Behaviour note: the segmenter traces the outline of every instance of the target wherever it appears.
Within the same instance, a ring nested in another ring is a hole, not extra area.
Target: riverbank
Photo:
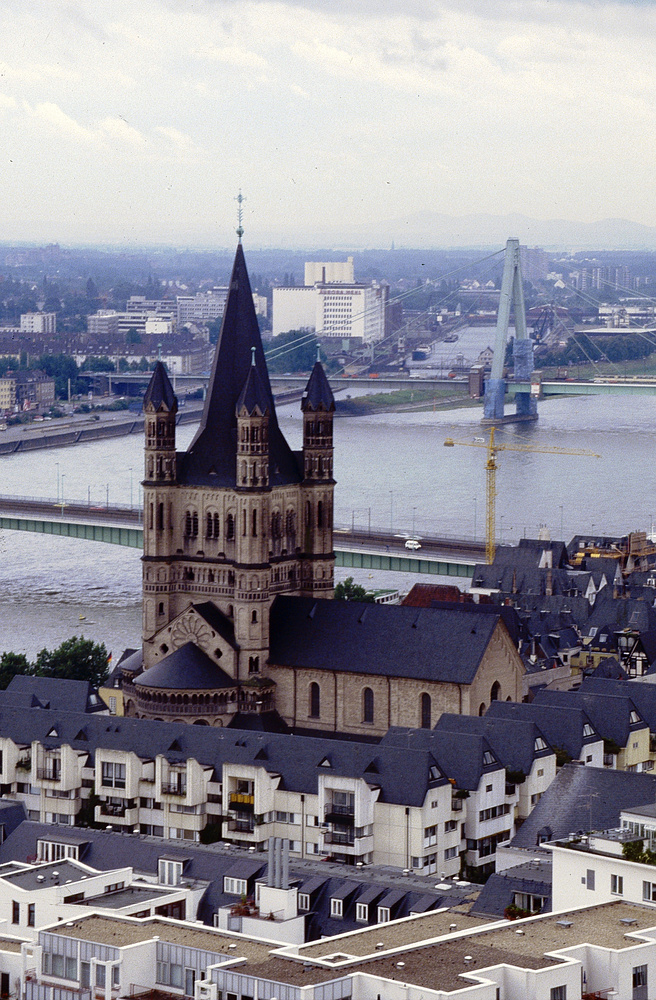
[[[482,405],[482,400],[472,399],[462,390],[457,393],[450,389],[412,388],[404,388],[390,392],[373,394],[346,399],[338,398],[336,404],[336,415],[345,417],[352,416],[360,416],[388,412],[424,412],[477,406]]]

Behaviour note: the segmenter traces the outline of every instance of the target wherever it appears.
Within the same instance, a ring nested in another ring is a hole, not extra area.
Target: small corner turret
[[[269,453],[268,438],[270,409],[268,392],[256,366],[256,350],[252,347],[252,363],[236,406],[238,445],[237,443],[237,474],[236,481],[237,489],[260,489],[269,487]]]
[[[304,481],[312,481],[333,482],[333,416],[335,409],[334,397],[321,362],[317,360],[311,374],[300,405],[303,412],[303,441]]]
[[[162,362],[158,361],[144,396],[143,407],[145,418],[145,481],[171,482],[176,478],[175,428],[178,403],[165,367]]]

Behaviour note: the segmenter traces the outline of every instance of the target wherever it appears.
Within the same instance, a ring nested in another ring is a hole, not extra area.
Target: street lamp
[[[56,465],[57,485],[57,492],[56,496],[57,502],[59,501],[60,485],[60,465],[58,461],[54,464]]]
[[[390,492],[390,533],[393,533],[393,492],[391,489]]]
[[[416,511],[417,507],[413,507],[412,509],[413,513],[412,520],[412,536],[414,539],[415,535],[415,527]]]
[[[477,534],[477,497],[473,497],[474,507],[474,540],[476,540]]]
[[[106,504],[108,510],[109,508],[109,483],[107,483],[106,486]]]
[[[564,505],[559,503],[560,515],[560,535],[561,541],[565,541],[564,540],[563,515]]]
[[[129,468],[130,478],[130,508],[132,511],[133,505],[133,471],[132,467]]]
[[[65,473],[61,473],[61,498],[60,502],[62,509],[62,513],[65,504],[64,503],[64,487]]]

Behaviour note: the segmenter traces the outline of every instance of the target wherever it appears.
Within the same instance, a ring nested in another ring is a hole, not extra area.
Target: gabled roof
[[[530,772],[535,758],[552,755],[554,751],[548,745],[543,749],[536,749],[536,741],[540,739],[549,744],[535,720],[498,718],[488,715],[482,717],[474,716],[464,716],[445,713],[439,718],[435,731],[468,734],[475,734],[485,737],[499,761],[510,771],[521,771],[527,776]]]
[[[505,909],[514,902],[515,893],[520,893],[540,896],[546,899],[540,912],[549,912],[552,906],[552,858],[534,859],[534,860],[491,875],[471,909],[472,915],[494,916],[503,917]]]
[[[453,683],[472,683],[495,630],[502,618],[501,609],[478,611],[476,605],[449,605],[445,608],[420,609],[395,605],[362,604],[356,602],[297,597],[277,596],[272,607],[270,619],[270,664],[366,674],[387,675]]]
[[[257,393],[269,409],[269,482],[271,486],[297,483],[303,480],[297,461],[279,428],[242,246],[238,244],[224,314],[200,426],[186,453],[178,457],[178,481],[185,484],[212,485],[218,487],[234,487],[236,483],[237,427],[236,408],[253,362],[253,347],[255,365],[261,385]]]
[[[218,688],[235,686],[235,681],[208,657],[206,653],[194,643],[189,641],[138,676],[137,686],[155,689],[173,689],[210,690]]]
[[[603,697],[612,696],[625,696],[631,699],[648,725],[651,732],[656,732],[656,685],[635,680],[630,681],[612,678],[602,678],[597,675],[584,678],[580,690],[582,694],[595,693]]]
[[[143,407],[145,411],[151,405],[156,412],[163,406],[169,412],[177,412],[177,399],[175,395],[164,364],[158,360],[143,398]]]
[[[495,770],[499,770],[504,766],[496,757],[488,741],[482,735],[463,732],[421,729],[417,730],[398,727],[391,727],[381,741],[379,748],[397,747],[407,753],[421,749],[430,753],[442,772],[453,781],[458,789],[473,791],[478,788],[483,774]],[[490,755],[491,763],[486,763],[486,753]],[[409,776],[407,768],[405,772]]]
[[[321,362],[317,359],[312,371],[301,402],[301,410],[306,411],[320,411],[331,412],[335,410],[335,403],[334,396]]]
[[[496,719],[521,720],[531,720],[536,723],[550,745],[563,750],[573,759],[580,759],[584,745],[593,742],[599,742],[603,737],[596,731],[582,704],[556,706],[546,703],[515,703],[492,701],[485,715]],[[584,730],[586,724],[590,726],[591,735],[585,737]]]
[[[646,723],[640,716],[639,721],[631,722],[631,716],[633,712],[639,713],[629,695],[620,694],[614,695],[603,695],[590,691],[559,691],[543,690],[537,692],[533,704],[540,707],[548,705],[556,709],[581,707],[590,719],[594,727],[604,739],[614,741],[621,747],[626,746],[630,733],[639,729],[648,728]]]

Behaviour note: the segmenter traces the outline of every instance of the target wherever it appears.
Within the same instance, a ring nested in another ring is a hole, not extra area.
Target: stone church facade
[[[521,701],[524,668],[515,641],[497,609],[466,605],[424,609],[333,601],[334,575],[333,528],[333,395],[320,362],[315,364],[301,401],[303,420],[302,450],[293,453],[279,428],[243,252],[239,243],[200,428],[185,452],[175,450],[177,401],[164,367],[158,363],[144,397],[145,441],[143,589],[143,648],[119,663],[125,715],[218,726],[259,726],[382,735],[392,726],[432,728],[442,712],[481,714],[493,699]]]
[[[175,436],[177,401],[164,367],[158,363],[144,398],[145,440],[143,590],[143,656],[122,663],[125,714],[224,725],[239,712],[265,711],[273,706],[273,688],[264,674],[269,648],[269,611],[276,594],[333,597],[333,396],[320,363],[316,363],[302,399],[303,451],[293,453],[279,428],[243,253],[239,243],[200,428],[186,452],[176,452]]]

